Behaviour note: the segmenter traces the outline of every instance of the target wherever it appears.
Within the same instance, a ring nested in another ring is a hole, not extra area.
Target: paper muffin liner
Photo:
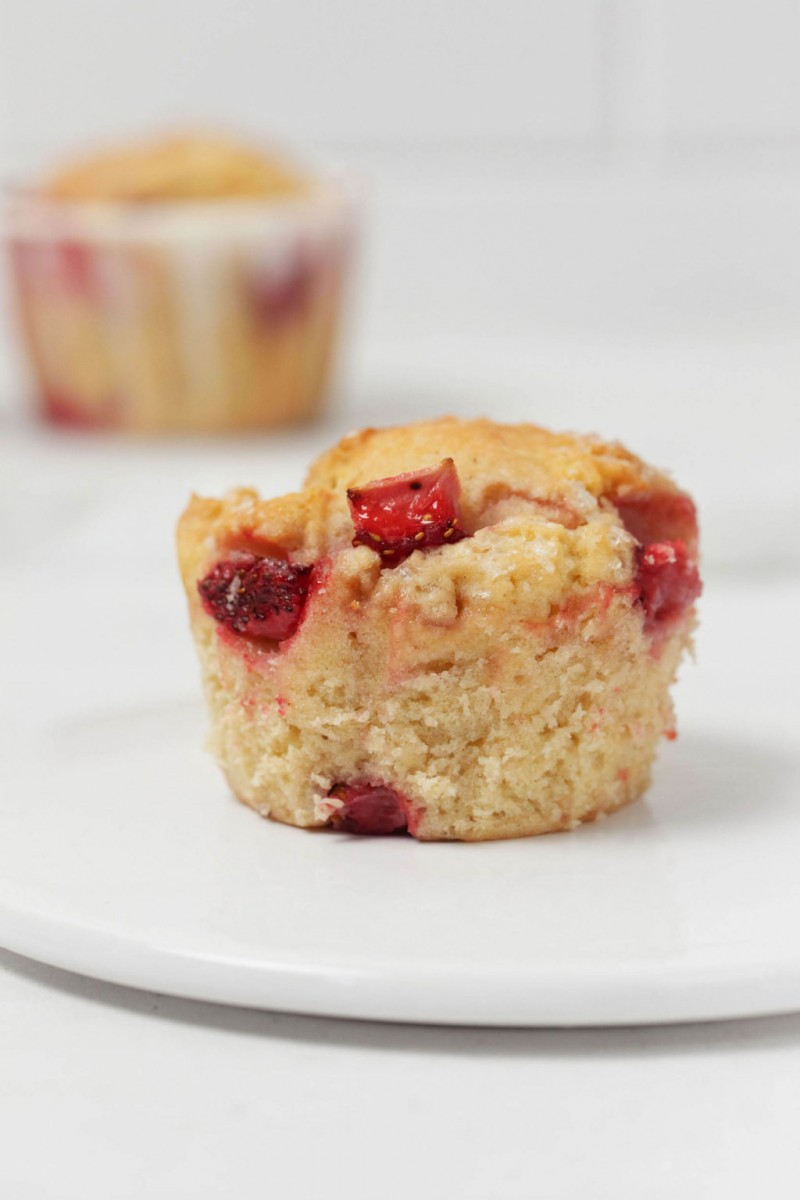
[[[153,206],[57,203],[20,192],[9,198],[5,224],[20,323],[40,410],[50,420],[78,425],[149,431],[227,430],[279,426],[308,420],[319,411],[329,387],[354,243],[356,203],[344,185],[326,184],[304,196],[278,202],[182,202]]]

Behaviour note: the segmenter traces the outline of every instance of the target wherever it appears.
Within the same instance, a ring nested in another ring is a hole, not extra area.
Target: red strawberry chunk
[[[388,835],[408,828],[410,807],[409,801],[391,788],[381,785],[366,784],[336,784],[329,794],[332,800],[341,802],[331,814],[330,823],[337,830],[354,834],[375,835]]]
[[[702,587],[696,562],[690,557],[682,539],[672,541],[652,543],[640,549],[637,580],[645,616],[645,627],[650,631],[657,625],[683,613],[701,595]]]
[[[438,466],[379,480],[358,488],[350,488],[347,493],[355,530],[354,545],[366,544],[382,556],[384,566],[395,566],[414,551],[456,542],[467,536],[462,529],[459,505],[460,485],[453,459],[446,459]]]
[[[682,492],[644,491],[612,496],[611,498],[627,531],[643,545],[666,542],[680,539],[692,554],[696,553],[698,531],[695,505],[689,496]]]
[[[319,269],[304,255],[280,274],[255,276],[247,292],[252,313],[257,321],[269,327],[284,324],[303,314],[309,306],[319,274]]]
[[[282,560],[245,553],[237,553],[217,563],[197,585],[205,610],[217,621],[235,633],[276,640],[284,640],[294,633],[303,611],[311,579],[311,567],[295,565]]]

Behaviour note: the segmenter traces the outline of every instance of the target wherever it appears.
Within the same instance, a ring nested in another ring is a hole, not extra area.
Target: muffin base
[[[257,647],[243,650],[213,630],[206,630],[199,646],[214,733],[211,744],[235,796],[264,816],[305,828],[325,827],[334,811],[327,793],[338,782],[372,781],[395,788],[409,803],[409,831],[420,840],[484,840],[521,837],[568,829],[614,811],[638,798],[646,790],[659,736],[675,736],[668,689],[690,637],[692,617],[684,618],[654,644],[643,632],[641,613],[630,594],[595,595],[578,615],[558,613],[543,628],[510,634],[490,659],[429,665],[436,668],[405,678],[398,672],[390,679],[351,658],[349,677],[340,660],[338,676],[329,658],[310,674],[299,641],[289,654],[296,657],[290,676],[285,659],[262,657]],[[341,680],[360,678],[358,705],[342,705]]]

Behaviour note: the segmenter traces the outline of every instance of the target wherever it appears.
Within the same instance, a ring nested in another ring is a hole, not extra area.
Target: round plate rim
[[[609,1027],[730,1020],[788,1013],[800,1010],[800,959],[725,959],[701,962],[628,960],[610,968],[563,963],[557,966],[488,971],[479,965],[435,970],[428,964],[319,962],[287,961],[187,953],[176,948],[61,919],[0,901],[0,945],[13,953],[56,968],[120,986],[166,994],[193,1001],[314,1016],[397,1023],[497,1027]]]

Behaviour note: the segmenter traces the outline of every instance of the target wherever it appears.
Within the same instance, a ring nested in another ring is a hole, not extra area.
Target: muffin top
[[[318,458],[307,474],[306,487],[328,489],[340,497],[349,488],[377,479],[419,469],[448,457],[455,459],[462,490],[462,505],[468,518],[479,521],[487,509],[501,500],[516,497],[575,505],[579,513],[599,497],[620,490],[678,490],[669,479],[618,444],[606,442],[597,437],[552,432],[534,424],[500,424],[487,419],[464,420],[448,417],[397,427],[364,429],[348,436]]]
[[[693,503],[666,474],[648,465],[617,442],[607,442],[595,436],[554,433],[533,424],[500,424],[486,419],[468,420],[447,417],[398,427],[364,429],[346,437],[311,464],[303,491],[264,501],[252,489],[236,489],[221,500],[194,500],[209,519],[230,531],[249,531],[255,538],[275,542],[288,553],[310,561],[351,544],[354,529],[347,492],[377,480],[434,467],[445,459],[453,459],[460,484],[460,509],[464,532],[471,535],[511,519],[535,529],[549,523],[571,533],[593,520],[613,517],[618,524],[638,523],[634,510],[640,510],[639,524],[646,524],[655,497],[659,513],[651,522],[664,527],[633,531],[641,542],[680,537],[695,550],[696,529]],[[617,520],[617,510],[624,510],[624,520]]]
[[[47,198],[64,201],[149,203],[230,199],[278,199],[304,194],[310,182],[299,172],[278,158],[242,142],[204,133],[188,133],[148,140],[99,152],[73,161],[49,176],[39,190]]]
[[[388,614],[415,612],[417,624],[430,624],[433,648],[446,626],[464,625],[463,616],[474,614],[477,640],[489,640],[510,618],[543,621],[568,601],[602,588],[620,589],[632,585],[639,568],[638,547],[679,543],[689,565],[696,555],[696,519],[693,501],[666,476],[618,445],[595,438],[553,433],[530,424],[511,425],[446,418],[397,428],[367,429],[346,438],[311,465],[304,491],[263,502],[253,490],[241,489],[218,501],[194,497],[180,523],[179,546],[182,570],[190,595],[198,579],[223,558],[240,554],[285,560],[303,567],[329,562],[332,580],[340,580],[344,604],[358,607],[368,602]]]

